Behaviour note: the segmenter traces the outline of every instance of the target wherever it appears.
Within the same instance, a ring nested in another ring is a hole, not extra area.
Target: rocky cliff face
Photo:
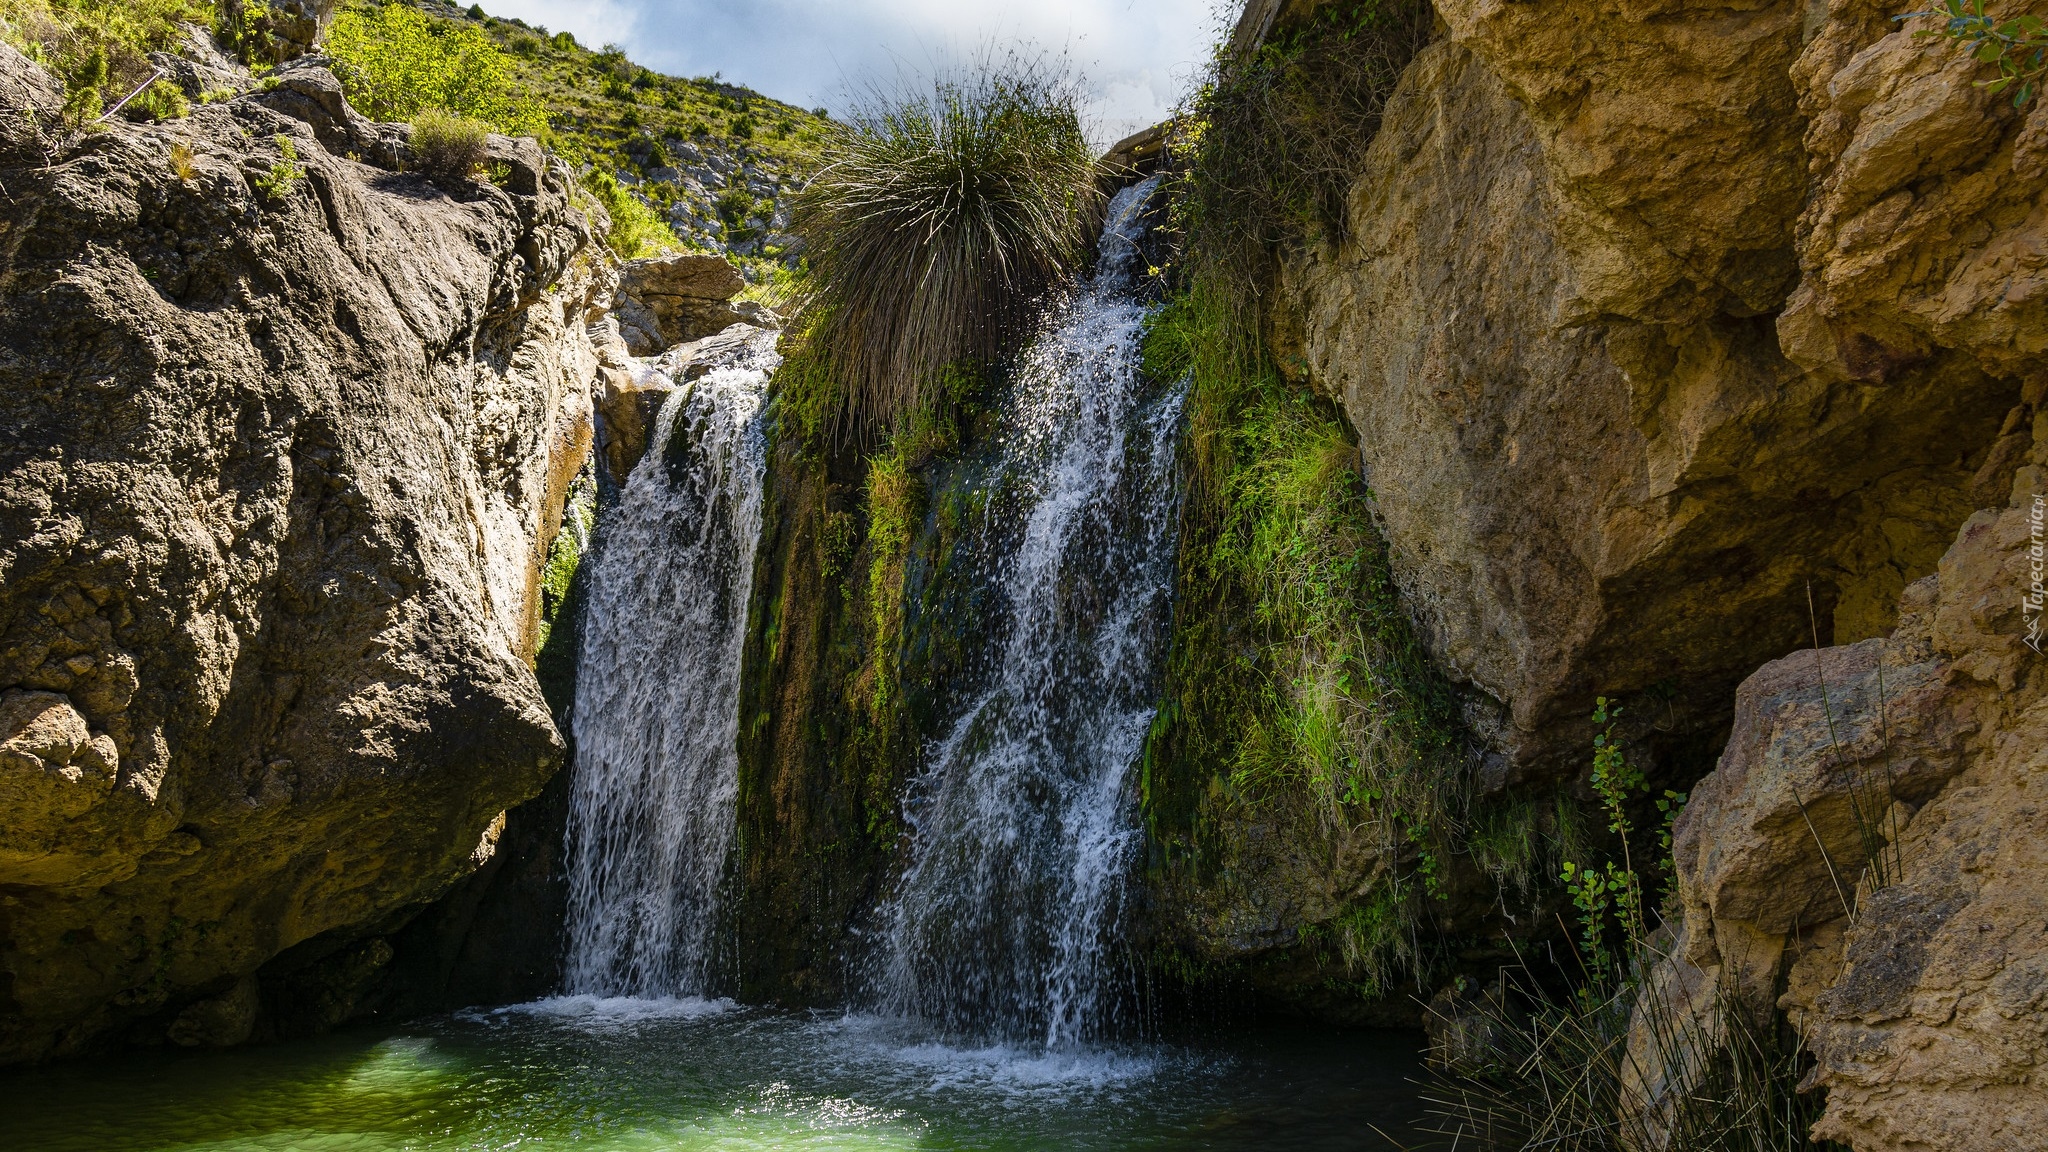
[[[1594,695],[1653,698],[1669,721],[1645,749],[1673,786],[1733,728],[1716,770],[1696,788],[1677,837],[1684,938],[1661,987],[1690,998],[1717,987],[1760,1012],[1782,1005],[1801,1026],[1829,1100],[1820,1134],[1866,1149],[2022,1147],[2040,1130],[2048,1002],[2043,999],[2040,868],[2041,669],[2026,598],[2037,561],[2043,379],[2048,111],[1984,92],[1985,65],[1892,19],[1914,6],[1861,1],[1622,4],[1439,0],[1440,37],[1407,72],[1349,198],[1346,237],[1285,261],[1272,338],[1289,371],[1342,404],[1356,432],[1400,585],[1436,659],[1468,691],[1468,714],[1487,752],[1481,792],[1522,791],[1583,772]]]
[[[2006,506],[1973,514],[1933,574],[1907,588],[1897,629],[1887,637],[1786,656],[1756,671],[1738,693],[1734,731],[1719,766],[1697,789],[1675,832],[1682,924],[1677,946],[1659,974],[1661,987],[1686,989],[1703,1010],[1713,988],[1754,1012],[1788,1010],[1818,1061],[1806,1085],[1826,1088],[1828,1109],[1816,1132],[1859,1150],[2025,1148],[2048,1121],[2040,1072],[2048,1057],[2048,897],[2041,880],[2048,835],[2042,795],[2048,772],[2048,681],[2028,637],[2033,559],[2048,518],[2048,435],[2034,440]],[[2035,415],[2038,387],[2013,422],[2048,432]]]
[[[2014,460],[1997,442],[2029,352],[2028,294],[2011,292],[2038,192],[2014,111],[1973,86],[1978,64],[1920,41],[1865,6],[1733,5],[1704,14],[1690,5],[1544,6],[1449,1],[1438,6],[1450,33],[1412,66],[1352,195],[1346,242],[1289,264],[1278,341],[1295,370],[1344,404],[1357,430],[1400,579],[1444,666],[1475,689],[1474,720],[1506,764],[1495,784],[1565,774],[1593,697],[1660,689],[1677,700],[1690,731],[1720,731],[1735,681],[1809,635],[1808,587],[1824,642],[1882,635],[1904,584],[1930,572],[1958,523],[2002,488]]]
[[[391,950],[357,942],[489,859],[506,808],[537,792],[563,752],[531,671],[541,564],[568,483],[587,451],[594,356],[585,333],[610,288],[567,174],[528,141],[490,140],[496,182],[435,184],[392,170],[405,157],[403,131],[356,118],[320,67],[288,65],[277,85],[163,124],[61,134],[51,78],[8,48],[0,48],[0,183],[0,643],[0,972],[0,1061],[55,1056],[121,1037],[231,1043],[301,1010],[333,1014],[310,968],[373,974]]]

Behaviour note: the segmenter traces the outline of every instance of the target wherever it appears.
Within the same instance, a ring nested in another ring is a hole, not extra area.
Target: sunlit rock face
[[[437,894],[491,856],[504,810],[538,791],[563,751],[530,669],[539,593],[536,576],[569,480],[587,452],[594,356],[585,332],[610,286],[564,169],[527,141],[490,140],[499,180],[448,188],[359,162],[404,139],[319,99],[335,85],[319,68],[287,67],[280,85],[157,127],[117,123],[69,142],[14,110],[52,111],[56,81],[9,49],[0,48],[0,163],[7,192],[0,216],[0,804],[0,1061],[50,1057],[121,1039],[233,1043],[285,1007],[250,975],[287,948],[300,964],[373,970],[391,954],[355,938]],[[287,140],[304,176],[276,181]]]
[[[1472,718],[1496,759],[1489,784],[1557,778],[1578,770],[1592,698],[1654,691],[1673,717],[1666,738],[1725,733],[1735,684],[1759,664],[1803,644],[1855,641],[1889,632],[1905,585],[1928,574],[1971,511],[2002,500],[2022,446],[2003,425],[2048,329],[2039,312],[2042,169],[2032,151],[2036,119],[1973,87],[1981,66],[1859,4],[1634,5],[1623,15],[1575,3],[1535,5],[1449,0],[1438,6],[1447,34],[1410,66],[1352,191],[1345,238],[1287,261],[1273,325],[1283,364],[1343,404],[1356,430],[1404,593],[1439,661],[1470,688]]]

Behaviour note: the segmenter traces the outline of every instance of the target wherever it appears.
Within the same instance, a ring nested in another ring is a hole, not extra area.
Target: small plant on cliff
[[[822,168],[796,200],[791,230],[806,242],[811,275],[800,321],[839,393],[827,422],[838,431],[871,437],[914,415],[947,368],[963,362],[990,366],[1009,353],[1028,330],[1042,294],[1085,257],[1084,220],[1092,200],[1091,155],[1078,115],[1079,87],[1061,67],[1014,58],[970,73],[939,77],[927,91],[871,92],[826,140]]]
[[[178,142],[172,145],[169,152],[169,160],[172,171],[181,182],[188,183],[194,179],[197,173],[195,153],[188,143]]]
[[[540,103],[514,86],[511,58],[488,36],[473,25],[432,20],[412,7],[393,3],[374,10],[349,9],[337,16],[324,41],[351,104],[371,118],[387,121],[412,121],[429,107],[476,119],[507,135],[544,136],[548,129],[547,115]]]
[[[1989,16],[1984,13],[1984,0],[1942,0],[1935,8],[1896,16],[1899,21],[1925,16],[1943,21],[1939,28],[1917,30],[1915,38],[1942,37],[1967,50],[1978,62],[1995,65],[2000,73],[1996,78],[1977,82],[1994,94],[2012,90],[2012,104],[2019,108],[2035,95],[2048,71],[2048,19],[2029,14],[2003,18]]]
[[[1719,987],[1692,988],[1673,966],[1669,932],[1648,928],[1643,883],[1629,860],[1630,805],[1648,787],[1616,737],[1617,709],[1602,697],[1594,714],[1596,730],[1592,784],[1621,847],[1621,859],[1564,863],[1563,876],[1578,912],[1581,971],[1569,996],[1523,967],[1503,970],[1493,991],[1444,1012],[1447,1034],[1459,1039],[1436,1052],[1434,1090],[1427,1098],[1442,1133],[1463,1147],[1601,1152],[1656,1148],[1669,1152],[1801,1152],[1835,1147],[1807,1139],[1820,1102],[1797,1091],[1802,1069],[1797,1044],[1777,1018],[1760,1017]],[[1669,825],[1684,797],[1665,793],[1664,867],[1669,867]]]
[[[282,203],[288,196],[294,185],[306,175],[306,170],[297,163],[298,157],[294,146],[289,137],[281,134],[273,137],[281,155],[267,170],[252,180],[253,187],[272,203]]]
[[[421,111],[414,119],[409,141],[417,169],[437,183],[467,182],[475,177],[486,156],[489,127],[479,120],[454,114],[438,108],[429,108]]]

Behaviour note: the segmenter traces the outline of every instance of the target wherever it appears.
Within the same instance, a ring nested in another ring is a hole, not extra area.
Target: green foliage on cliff
[[[147,53],[174,49],[184,35],[180,23],[211,25],[214,5],[193,0],[0,0],[0,38],[51,70],[64,82],[67,92],[67,118],[77,125],[99,116],[103,108],[114,105],[151,75]]]
[[[1221,783],[1231,803],[1256,807],[1302,796],[1325,827],[1365,830],[1380,855],[1400,865],[1328,927],[1346,969],[1379,993],[1398,970],[1424,961],[1419,929],[1448,855],[1459,851],[1468,808],[1465,740],[1454,697],[1416,641],[1397,597],[1385,549],[1372,520],[1357,452],[1340,417],[1329,405],[1286,383],[1232,318],[1233,303],[1203,280],[1162,310],[1147,334],[1146,369],[1155,378],[1193,377],[1188,435],[1190,481],[1166,696],[1149,745],[1142,789],[1156,840],[1200,846],[1200,800]]]
[[[1029,331],[1044,291],[1077,265],[1085,253],[1084,219],[1092,199],[1092,157],[1079,123],[1077,87],[1063,70],[1038,61],[1012,59],[998,66],[936,79],[929,90],[871,94],[848,123],[826,136],[819,172],[796,201],[791,230],[806,243],[810,271],[801,322],[838,394],[823,414],[829,427],[872,443],[931,404],[944,374],[961,366],[994,366]]]
[[[1980,62],[1996,66],[1998,76],[1978,83],[1995,94],[2011,90],[2013,106],[2020,107],[2035,95],[2048,71],[2048,19],[2031,13],[2001,18],[1986,15],[1983,0],[1942,0],[1935,8],[1893,17],[1901,21],[1919,17],[1932,17],[1941,21],[1939,28],[1917,30],[1915,38],[1942,37],[1960,46]]]
[[[672,252],[683,246],[673,232],[646,202],[622,187],[610,173],[594,168],[582,178],[582,186],[604,209],[610,222],[605,241],[618,257],[629,260]]]
[[[709,76],[691,79],[664,76],[634,64],[615,45],[595,50],[579,44],[572,35],[470,9],[396,3],[381,8],[356,3],[337,16],[327,44],[364,42],[388,57],[409,80],[396,93],[401,104],[418,92],[447,94],[425,100],[497,124],[497,117],[483,110],[500,97],[539,112],[540,121],[525,121],[544,142],[573,162],[614,169],[634,163],[623,147],[640,138],[658,147],[664,138],[701,140],[722,150],[757,155],[801,166],[808,165],[827,123],[815,113],[777,102]],[[667,161],[668,157],[650,150],[649,160]],[[460,101],[481,101],[467,108]],[[411,58],[438,55],[441,60]]]
[[[753,194],[757,179],[792,183],[815,168],[817,153],[832,124],[821,112],[799,109],[713,77],[667,77],[635,64],[617,46],[589,49],[571,35],[517,20],[425,2],[377,7],[356,3],[337,17],[328,45],[342,44],[353,59],[374,61],[393,78],[381,95],[398,107],[420,100],[489,122],[500,131],[532,134],[580,170],[583,185],[604,204],[612,221],[611,246],[626,259],[685,247],[664,216],[677,205],[708,218],[715,214],[706,197],[680,181],[674,170],[694,168],[713,187],[730,175],[735,185],[723,190],[747,197],[723,239],[730,242],[765,239],[780,210],[773,193]],[[784,256],[778,247],[757,244],[760,250],[741,264],[773,264]],[[769,267],[749,267],[750,280],[766,277]],[[712,173],[721,164],[738,171]]]
[[[516,84],[513,59],[477,27],[456,22],[433,20],[418,10],[397,3],[375,8],[351,8],[338,14],[326,34],[325,45],[351,104],[366,116],[383,121],[408,121],[433,108],[480,121],[507,135],[543,136],[549,127],[546,112],[536,97]]]

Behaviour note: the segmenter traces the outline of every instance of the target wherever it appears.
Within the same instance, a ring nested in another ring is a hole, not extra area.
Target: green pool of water
[[[289,1150],[299,1152],[471,1149],[697,1150],[1110,1149],[1373,1150],[1391,1148],[1375,1127],[1403,1140],[1415,1116],[1416,1037],[1410,1034],[1293,1029],[1231,1030],[1225,1039],[1061,1053],[944,1044],[890,1022],[858,1017],[794,1014],[701,1001],[605,1001],[566,998],[414,1022],[394,1031],[345,1033],[315,1041],[206,1054],[155,1052],[83,1061],[0,1076],[0,1148],[21,1152],[155,1150]]]

